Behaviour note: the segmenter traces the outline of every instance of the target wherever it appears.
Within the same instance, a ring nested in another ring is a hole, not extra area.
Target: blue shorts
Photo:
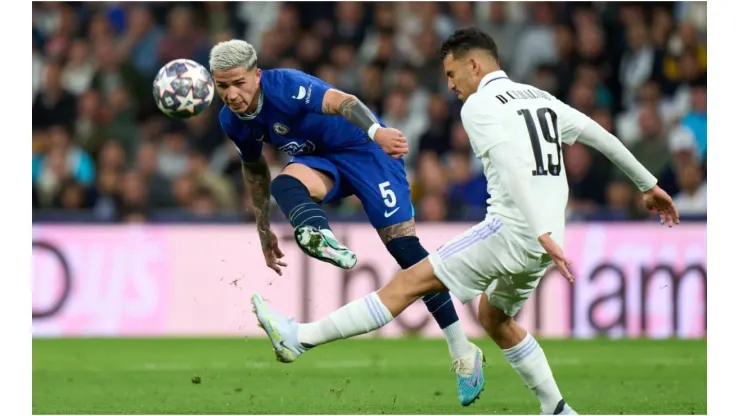
[[[389,156],[374,142],[368,142],[367,145],[337,151],[331,154],[319,156],[306,155],[293,158],[289,163],[298,163],[326,173],[333,177],[334,185],[321,203],[329,203],[353,195],[357,196],[362,203],[372,225],[377,229],[404,222],[414,218],[414,209],[411,202],[410,187],[406,176],[403,159],[394,159]]]

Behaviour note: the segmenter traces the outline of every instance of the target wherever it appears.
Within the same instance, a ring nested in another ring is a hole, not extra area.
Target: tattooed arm
[[[408,236],[416,236],[415,224],[415,220],[413,218],[407,221],[382,228],[377,230],[380,237],[383,243],[387,245],[391,241],[397,238]]]
[[[322,113],[330,115],[341,115],[349,122],[366,132],[369,138],[377,142],[385,152],[395,158],[399,158],[408,152],[408,145],[402,132],[391,128],[383,128],[379,121],[366,105],[361,102],[357,97],[334,89],[329,89],[324,95],[322,103]]]
[[[322,103],[322,113],[330,115],[341,115],[350,122],[364,131],[368,132],[371,127],[376,126],[380,127],[379,121],[371,111],[355,96],[334,89],[330,89],[325,93]],[[373,139],[373,134],[369,136]]]
[[[258,160],[254,162],[242,162],[242,172],[246,187],[252,198],[255,214],[258,232],[266,264],[280,275],[282,274],[280,267],[286,264],[279,260],[284,255],[278,247],[277,237],[270,229],[269,214],[271,201],[270,190],[270,183],[271,179],[269,167],[263,155]]]

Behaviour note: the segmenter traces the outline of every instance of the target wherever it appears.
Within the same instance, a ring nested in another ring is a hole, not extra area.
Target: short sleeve
[[[477,157],[482,157],[493,147],[508,140],[509,136],[489,106],[485,106],[480,101],[482,97],[478,94],[473,94],[465,103],[461,111],[461,117],[462,123],[470,142],[472,149]]]
[[[313,113],[322,114],[322,104],[325,93],[332,88],[329,84],[317,78],[297,70],[274,70],[276,71],[268,82],[276,85],[270,85],[268,92],[272,101],[278,104],[281,110],[289,114],[299,114],[307,112]]]
[[[251,126],[246,122],[237,118],[225,105],[219,114],[219,121],[222,129],[225,134],[234,144],[240,157],[243,162],[253,162],[258,160],[261,155],[262,149],[262,141],[264,137],[264,132],[256,126]]]
[[[558,101],[558,108],[557,110],[558,120],[561,136],[561,142],[569,145],[573,145],[580,135],[585,127],[591,120],[588,116],[575,109],[559,100]]]

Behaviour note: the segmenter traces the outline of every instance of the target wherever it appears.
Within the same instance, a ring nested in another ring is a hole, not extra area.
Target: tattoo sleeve
[[[413,218],[407,221],[382,228],[378,229],[378,233],[383,243],[387,244],[391,241],[396,238],[407,236],[415,236],[415,221]]]
[[[251,195],[254,207],[258,231],[263,247],[268,240],[268,234],[270,226],[269,220],[270,200],[270,183],[271,179],[269,166],[262,155],[256,162],[250,163],[242,162],[242,171],[243,177],[247,190]]]
[[[341,115],[351,123],[366,132],[373,124],[378,123],[377,119],[367,106],[364,105],[358,98],[348,94],[341,103],[335,108],[329,105],[324,105],[323,110],[324,114],[337,114]]]

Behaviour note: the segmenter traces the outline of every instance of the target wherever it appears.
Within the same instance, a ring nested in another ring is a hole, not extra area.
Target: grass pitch
[[[52,414],[539,414],[538,402],[532,393],[527,390],[491,340],[476,341],[487,355],[486,387],[480,399],[468,408],[461,407],[457,401],[454,375],[448,371],[450,362],[444,340],[403,339],[399,340],[360,339],[337,342],[312,350],[293,364],[282,364],[275,361],[269,342],[262,339],[38,339],[33,340],[33,414]],[[541,341],[561,390],[569,404],[582,414],[707,414],[706,341],[590,340]],[[193,383],[194,376],[200,377],[200,383]]]

